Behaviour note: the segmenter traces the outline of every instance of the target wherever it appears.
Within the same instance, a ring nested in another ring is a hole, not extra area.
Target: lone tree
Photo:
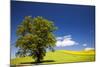
[[[56,28],[53,23],[53,22],[43,18],[44,17],[38,16],[34,18],[33,18],[30,16],[26,16],[25,18],[19,26],[18,24],[17,33],[18,38],[16,42],[16,46],[18,49],[18,53],[17,51],[16,56],[22,57],[29,56],[33,56],[31,57],[35,59],[35,62],[40,63],[43,59],[46,54],[46,50],[49,49],[52,51],[54,51],[54,47],[56,46],[55,43],[56,43],[56,39],[53,33],[56,29]]]

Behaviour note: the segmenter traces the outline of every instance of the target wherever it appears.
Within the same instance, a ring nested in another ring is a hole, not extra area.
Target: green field
[[[47,52],[45,57],[44,58],[43,62],[40,64],[49,64],[62,63],[67,63],[80,62],[84,62],[95,61],[95,51],[94,50],[90,51],[76,51],[62,50],[57,50],[54,52]],[[11,65],[15,65],[24,64],[31,64],[29,63],[34,64],[34,59],[33,61],[32,57],[23,57],[19,58],[11,59]]]

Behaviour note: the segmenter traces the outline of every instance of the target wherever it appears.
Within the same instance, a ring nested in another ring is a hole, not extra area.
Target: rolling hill
[[[64,63],[69,63],[80,62],[84,62],[95,61],[95,51],[94,50],[84,51],[86,50],[78,51],[64,50],[57,50],[54,52],[47,52],[45,58],[44,56],[44,61],[40,64],[51,64]],[[15,65],[24,64],[34,64],[34,59],[33,61],[32,57],[26,56],[28,57],[24,57],[11,59],[11,65]]]

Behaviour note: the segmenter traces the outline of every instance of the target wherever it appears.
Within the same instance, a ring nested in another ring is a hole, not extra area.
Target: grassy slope
[[[47,60],[51,61],[55,61],[53,62],[45,62],[41,64],[50,64],[59,63],[63,63],[76,62],[81,62],[90,61],[94,61],[95,60],[95,56],[94,53],[95,55],[94,51],[74,51],[62,50],[58,50],[54,52],[48,52],[44,58],[45,61],[49,61]],[[11,60],[11,64],[18,64],[28,62],[34,62],[34,59],[33,61],[31,57],[25,57],[23,58],[19,58],[13,59]]]

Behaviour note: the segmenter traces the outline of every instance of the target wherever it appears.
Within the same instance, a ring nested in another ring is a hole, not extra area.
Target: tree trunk
[[[37,57],[37,61],[36,59],[37,63],[40,63],[41,62],[39,57]]]
[[[37,56],[36,62],[39,63],[41,62],[40,55],[41,54],[39,50],[38,49]]]

